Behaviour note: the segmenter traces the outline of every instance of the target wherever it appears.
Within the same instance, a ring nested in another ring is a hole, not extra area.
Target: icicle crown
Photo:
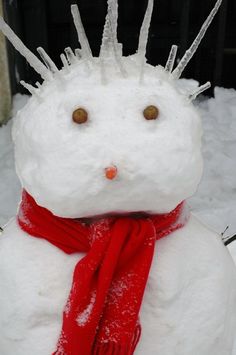
[[[42,78],[45,82],[65,77],[65,73],[67,73],[76,66],[83,64],[86,69],[92,71],[94,66],[100,66],[101,84],[105,84],[110,77],[109,68],[114,73],[124,78],[128,77],[130,68],[128,59],[132,59],[131,67],[135,67],[137,76],[141,84],[145,79],[145,69],[147,68],[146,59],[146,48],[154,4],[154,0],[148,0],[148,4],[141,29],[139,38],[138,53],[130,58],[122,56],[122,45],[118,43],[117,36],[118,4],[116,0],[107,0],[108,6],[99,58],[93,57],[92,53],[82,22],[77,4],[71,5],[71,11],[81,48],[74,51],[69,47],[65,49],[65,53],[61,54],[61,58],[63,67],[60,71],[42,47],[37,49],[42,61],[37,58],[22,42],[5,22],[0,17],[0,29],[19,52]],[[163,72],[168,74],[168,80],[174,80],[179,79],[187,65],[195,53],[223,0],[217,0],[213,9],[201,28],[196,38],[190,47],[186,52],[175,69],[173,71],[177,52],[177,46],[173,45],[168,59],[165,68],[159,67],[163,69]],[[194,98],[208,88],[210,84],[206,83],[198,88],[193,92],[187,95],[192,99],[196,99]],[[21,80],[21,84],[32,94],[39,92],[40,86],[34,87]]]

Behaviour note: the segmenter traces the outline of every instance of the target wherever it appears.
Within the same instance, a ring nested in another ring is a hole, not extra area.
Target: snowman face
[[[15,120],[13,135],[15,143],[15,151],[17,172],[24,188],[35,198],[38,204],[48,209],[56,215],[64,217],[76,218],[115,213],[141,212],[160,213],[171,211],[179,203],[194,193],[202,174],[201,141],[201,126],[199,116],[192,105],[174,86],[173,82],[163,70],[146,65],[144,82],[140,85],[135,68],[136,64],[134,58],[126,58],[129,74],[128,78],[120,78],[111,67],[108,83],[101,84],[99,67],[94,61],[92,72],[81,65],[74,66],[69,73],[65,73],[58,79],[43,85],[39,99],[32,97],[26,107],[19,112]]]

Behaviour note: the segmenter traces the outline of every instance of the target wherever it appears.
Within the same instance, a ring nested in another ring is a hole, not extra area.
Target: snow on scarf
[[[54,355],[132,355],[140,338],[141,330],[138,317],[154,253],[155,241],[167,235],[181,227],[185,224],[187,217],[183,215],[184,203],[179,204],[171,213],[156,215],[137,215],[109,217],[91,220],[62,218],[54,216],[51,212],[37,205],[33,198],[24,190],[18,216],[18,221],[21,228],[32,236],[45,239],[68,254],[81,252],[86,254],[75,266],[72,285],[69,297],[63,313],[63,321],[61,333]]]

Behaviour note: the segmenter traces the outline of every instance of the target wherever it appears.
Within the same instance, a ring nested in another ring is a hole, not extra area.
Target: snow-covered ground
[[[215,88],[215,98],[205,99],[196,104],[201,113],[203,120],[204,135],[203,140],[203,153],[205,161],[205,169],[202,181],[196,194],[189,201],[193,211],[196,215],[200,216],[203,221],[214,228],[219,233],[223,232],[228,225],[229,227],[225,235],[231,235],[236,233],[236,91],[233,89]],[[11,121],[0,129],[0,225],[4,225],[10,217],[15,214],[20,195],[20,184],[14,170],[14,163],[13,148],[11,138],[11,129],[12,123]],[[27,102],[27,96],[18,95],[14,96],[13,114]]]
[[[203,123],[204,136],[203,137],[203,153],[205,164],[203,177],[198,190],[194,197],[189,200],[193,210],[204,221],[211,226],[218,232],[223,232],[228,225],[229,227],[225,235],[236,234],[236,91],[233,89],[215,88],[215,97],[201,102],[198,106],[201,112]]]

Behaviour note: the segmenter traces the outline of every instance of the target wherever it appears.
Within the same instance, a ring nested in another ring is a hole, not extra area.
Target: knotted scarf
[[[38,206],[34,200],[27,192],[23,191],[22,200],[18,215],[18,221],[21,228],[31,236],[44,238],[67,254],[78,253],[85,253],[84,257],[79,259],[74,271],[71,290],[63,314],[63,320],[61,334],[54,355],[132,355],[140,338],[141,330],[138,317],[154,253],[155,241],[167,235],[181,227],[185,224],[187,217],[183,216],[184,203],[179,204],[171,213],[156,215],[136,215],[109,217],[93,219],[73,219],[57,217],[45,208]]]

